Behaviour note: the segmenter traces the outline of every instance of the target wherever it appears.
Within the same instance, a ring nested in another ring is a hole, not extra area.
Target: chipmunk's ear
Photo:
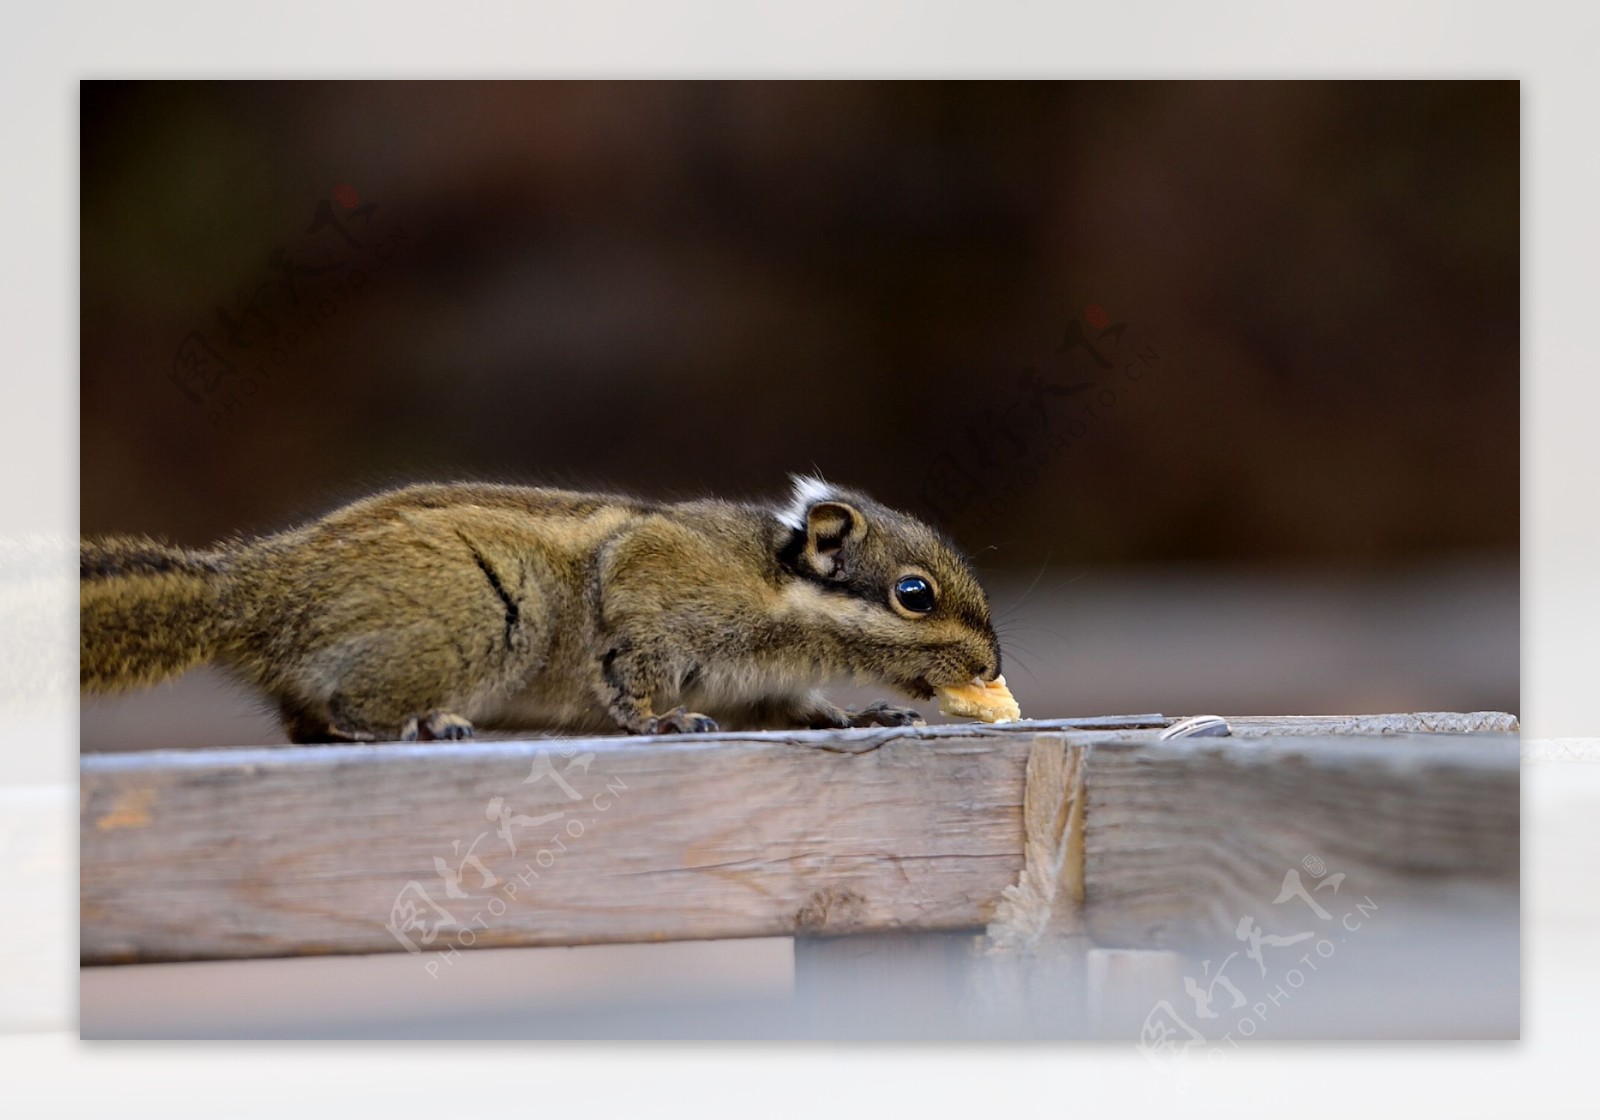
[[[793,492],[789,503],[778,515],[780,521],[795,532],[794,551],[790,552],[788,560],[812,575],[826,579],[841,578],[849,569],[853,551],[867,533],[867,522],[861,511],[820,478],[792,475]]]
[[[800,556],[801,563],[814,574],[825,579],[840,578],[848,571],[854,550],[866,533],[866,522],[861,512],[850,505],[836,500],[825,500],[812,504],[805,513],[805,540]]]

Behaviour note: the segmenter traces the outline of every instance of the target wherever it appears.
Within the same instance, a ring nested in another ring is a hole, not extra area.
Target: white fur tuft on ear
[[[793,488],[790,504],[778,513],[778,518],[784,525],[797,530],[805,530],[807,522],[807,514],[811,507],[819,502],[832,499],[834,495],[832,488],[821,478],[795,474],[790,476]]]

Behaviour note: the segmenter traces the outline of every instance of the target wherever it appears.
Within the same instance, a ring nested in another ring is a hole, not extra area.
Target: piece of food
[[[1007,686],[1003,677],[998,677],[992,682],[983,682],[977,679],[967,685],[937,689],[940,711],[948,716],[971,717],[989,723],[1021,719],[1020,708]]]

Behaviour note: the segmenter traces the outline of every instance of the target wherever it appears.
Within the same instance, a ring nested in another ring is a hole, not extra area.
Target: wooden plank
[[[1020,801],[1032,731],[927,730],[653,739],[318,747],[116,755],[82,760],[81,953],[85,962],[137,961],[460,948],[734,937],[884,929],[924,930],[981,927],[1022,864]]]
[[[1519,779],[1517,739],[1511,735],[1391,735],[1382,737],[1291,736],[1099,744],[1088,754],[1085,856],[1085,924],[1095,943],[1105,946],[1158,949],[1247,942],[1249,920],[1261,934],[1284,937],[1336,920],[1362,899],[1410,915],[1515,910],[1519,869]]]
[[[1192,925],[1199,885],[1174,883],[1197,857],[1184,849],[1205,821],[1224,829],[1204,850],[1256,861],[1204,872],[1212,883],[1238,886],[1289,837],[1397,876],[1439,870],[1364,847],[1364,838],[1405,836],[1408,807],[1440,844],[1481,845],[1474,828],[1503,841],[1504,810],[1484,823],[1467,787],[1503,792],[1505,775],[1471,751],[1446,758],[1429,752],[1441,736],[1358,741],[1306,738],[1148,742],[1161,717],[1143,716],[1008,725],[685,737],[280,748],[84,756],[81,766],[81,958],[87,963],[275,956],[858,932],[960,930],[985,926],[1022,869],[1024,772],[1035,739],[1095,746],[1087,780],[1089,853],[1085,897],[1109,944],[1144,945],[1153,924]],[[1496,864],[1481,854],[1441,865],[1452,876],[1505,875],[1504,852]],[[1414,759],[1431,758],[1451,774],[1437,784]],[[1241,790],[1278,798],[1270,812]],[[1515,741],[1507,736],[1510,774],[1515,791]]]

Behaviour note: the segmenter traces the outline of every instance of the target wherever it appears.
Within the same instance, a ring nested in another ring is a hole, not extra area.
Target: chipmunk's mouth
[[[941,666],[930,672],[900,682],[899,687],[912,697],[922,700],[932,699],[943,690],[974,685],[982,687],[992,674],[997,675],[997,666],[979,665],[964,672],[953,667],[948,670]]]

